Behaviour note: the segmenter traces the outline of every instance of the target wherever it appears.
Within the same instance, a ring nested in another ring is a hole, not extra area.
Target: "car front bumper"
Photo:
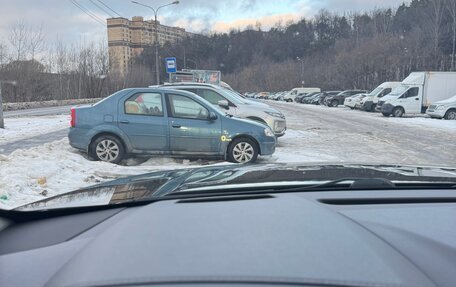
[[[436,118],[443,118],[445,115],[446,111],[445,109],[437,110],[432,110],[428,109],[425,113],[431,117]]]
[[[394,105],[388,103],[384,103],[381,108],[381,112],[385,114],[392,114],[394,107]]]
[[[284,135],[287,128],[286,121],[285,119],[272,117],[268,117],[265,119],[267,124],[271,129],[276,137],[280,137]]]
[[[368,101],[364,102],[361,106],[360,109],[367,111],[371,111],[372,110],[372,106],[374,105],[373,101]]]
[[[275,138],[270,138],[273,140],[267,141],[261,141],[260,144],[260,153],[262,156],[265,155],[271,155],[275,152],[277,140],[276,142]]]

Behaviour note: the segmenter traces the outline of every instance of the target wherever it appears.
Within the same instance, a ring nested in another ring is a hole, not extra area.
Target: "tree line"
[[[299,86],[303,80],[306,86],[316,86],[326,90],[359,88],[370,89],[385,81],[402,81],[410,72],[422,70],[452,71],[456,69],[455,49],[456,45],[456,0],[413,0],[396,8],[377,9],[366,12],[348,12],[340,14],[323,10],[310,19],[302,19],[296,22],[278,23],[268,31],[263,30],[261,24],[227,32],[192,36],[175,43],[166,43],[160,47],[160,59],[172,56],[177,58],[178,68],[221,70],[223,80],[239,91],[284,91]],[[126,87],[148,86],[155,83],[155,60],[153,47],[146,47],[142,54],[133,59],[128,73],[121,75],[109,70],[107,41],[100,43],[83,43],[68,46],[58,41],[51,43],[45,38],[42,27],[31,26],[20,20],[11,26],[9,37],[0,42],[0,80],[14,80],[18,85],[2,84],[4,102],[39,101],[57,99],[99,98]],[[163,63],[160,62],[161,79],[167,79]]]
[[[189,38],[179,43],[165,45],[165,53],[176,56],[181,67],[186,59],[190,58],[194,61],[185,63],[188,68],[220,69],[224,80],[240,91],[284,91],[300,85],[303,79],[306,86],[316,86],[325,89],[371,89],[385,81],[402,81],[410,72],[422,70],[455,71],[456,23],[456,0],[414,0],[407,4],[403,4],[396,8],[378,9],[361,13],[350,12],[339,14],[323,10],[311,19],[302,19],[298,22],[278,23],[267,32],[262,30],[260,24],[247,27],[243,30],[233,30],[228,33]]]

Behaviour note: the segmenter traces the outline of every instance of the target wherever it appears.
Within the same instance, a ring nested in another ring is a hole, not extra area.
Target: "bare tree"
[[[437,54],[439,46],[439,42],[441,31],[442,22],[445,5],[445,0],[429,0],[429,9],[425,10],[428,17],[428,21],[430,25],[431,35],[430,35],[433,41],[433,53]]]
[[[43,28],[42,23],[36,30],[32,29],[29,29],[29,36],[27,40],[28,52],[30,53],[31,59],[35,59],[36,54],[42,51],[43,47],[44,47],[45,35],[43,32]]]
[[[15,58],[16,61],[25,60],[27,53],[28,46],[27,42],[30,34],[29,29],[23,20],[14,23],[10,28],[10,33],[8,39],[11,46],[14,52]]]
[[[6,45],[2,43],[4,42],[2,41],[0,41],[0,69],[3,64],[5,64],[8,58],[8,50]]]
[[[452,45],[451,64],[451,70],[454,71],[455,69],[455,64],[456,36],[456,0],[448,0],[447,3],[446,8],[447,8],[452,19],[452,26],[451,24],[452,30]]]

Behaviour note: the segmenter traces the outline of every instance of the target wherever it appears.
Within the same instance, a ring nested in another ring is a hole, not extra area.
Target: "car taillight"
[[[71,127],[75,127],[76,119],[76,113],[74,108],[71,108],[71,118],[70,125]]]

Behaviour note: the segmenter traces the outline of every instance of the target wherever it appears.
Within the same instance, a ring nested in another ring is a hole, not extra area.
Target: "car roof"
[[[207,87],[211,87],[217,89],[225,89],[221,86],[216,85],[207,83],[185,82],[179,82],[177,83],[166,83],[162,85],[158,86],[159,87],[170,87],[177,86],[175,87],[182,86],[190,86]]]

